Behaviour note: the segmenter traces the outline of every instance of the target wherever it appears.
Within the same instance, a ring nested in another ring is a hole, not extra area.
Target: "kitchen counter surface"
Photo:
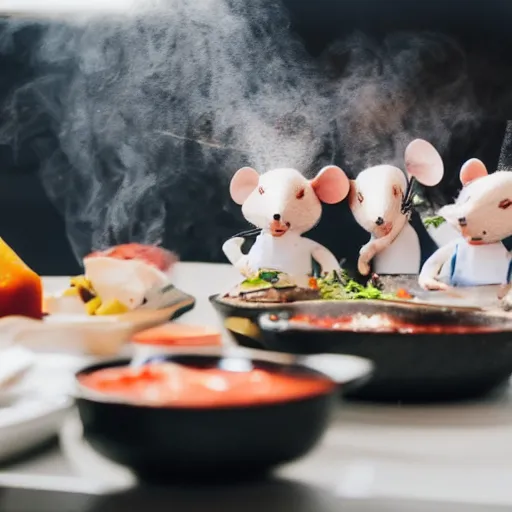
[[[55,499],[67,500],[69,507],[58,510],[113,511],[140,503],[135,509],[159,510],[163,503],[174,510],[193,511],[206,510],[206,504],[215,504],[212,510],[263,510],[327,512],[333,510],[356,511],[424,512],[477,512],[512,509],[512,395],[509,390],[503,390],[485,400],[451,405],[421,406],[380,405],[354,403],[340,403],[332,425],[321,445],[308,457],[279,471],[275,480],[235,486],[183,489],[138,487],[129,472],[104,460],[85,444],[80,435],[80,425],[74,413],[70,415],[63,428],[58,442],[31,456],[0,468],[0,510],[52,510],[56,501],[47,508],[22,508],[22,503],[37,499],[40,504],[51,495],[44,490],[71,494],[53,494]],[[219,320],[207,300],[209,295],[236,282],[238,277],[228,265],[180,264],[176,272],[175,284],[198,297],[198,306],[179,321],[219,325]],[[63,278],[48,278],[45,283],[49,292],[63,286]],[[3,492],[2,486],[11,489]]]

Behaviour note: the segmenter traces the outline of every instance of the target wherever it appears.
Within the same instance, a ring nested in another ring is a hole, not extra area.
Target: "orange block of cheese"
[[[18,315],[30,317],[38,319],[42,318],[43,292],[41,278],[23,262],[15,252],[0,237],[0,317],[11,315]]]

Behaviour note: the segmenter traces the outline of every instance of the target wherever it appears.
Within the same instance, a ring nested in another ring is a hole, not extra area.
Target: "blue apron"
[[[510,283],[512,272],[512,259],[510,254],[504,244],[500,242],[491,244],[477,245],[470,245],[465,240],[461,239],[455,247],[454,252],[450,260],[445,266],[441,272],[441,277],[445,277],[451,286],[470,286],[501,285]]]

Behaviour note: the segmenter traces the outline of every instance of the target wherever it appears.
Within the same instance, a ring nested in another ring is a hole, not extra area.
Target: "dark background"
[[[461,164],[468,158],[475,157],[482,159],[491,171],[496,168],[506,121],[511,118],[509,104],[502,99],[512,90],[512,32],[509,27],[512,16],[512,3],[508,0],[433,0],[427,2],[412,0],[285,0],[293,21],[293,29],[299,33],[312,53],[318,55],[334,40],[345,36],[356,30],[367,32],[380,39],[394,31],[416,31],[427,30],[445,33],[456,38],[467,52],[477,94],[487,113],[478,126],[461,138],[455,138],[443,154],[447,174],[442,186],[446,198],[454,197],[458,186],[457,174]],[[37,149],[31,141],[50,129],[42,119],[34,130],[33,137],[28,137],[15,154],[9,146],[0,146],[0,234],[34,270],[44,275],[73,274],[80,269],[67,240],[63,219],[47,198],[38,178],[39,163]],[[359,246],[369,237],[352,222],[346,203],[336,206],[327,208],[320,226],[316,228],[313,236],[330,247],[339,257],[346,256],[353,262]],[[18,33],[10,46],[1,54],[0,101],[31,75],[31,52],[39,43],[39,29],[29,27]],[[200,240],[184,240],[178,248],[182,259],[223,261],[221,253],[214,254],[202,249]],[[246,227],[242,217],[226,218],[225,229],[233,233]],[[172,223],[180,222],[174,211],[174,218],[169,222],[168,239],[173,240]],[[228,193],[223,181],[219,186],[219,193]],[[0,37],[8,20],[0,23]],[[423,242],[429,244],[428,236],[422,233]],[[347,239],[354,248],[347,250]]]

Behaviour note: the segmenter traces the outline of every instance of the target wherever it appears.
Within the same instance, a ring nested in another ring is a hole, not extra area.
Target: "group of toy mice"
[[[441,208],[437,214],[459,232],[448,244],[438,248],[422,265],[418,235],[409,222],[414,205],[412,189],[415,181],[426,187],[434,187],[442,180],[444,172],[443,161],[437,150],[427,141],[417,138],[407,146],[404,156],[404,171],[392,165],[379,165],[365,169],[351,180],[342,169],[334,165],[323,167],[311,181],[293,168],[272,169],[262,174],[249,167],[243,167],[236,172],[230,183],[230,197],[242,207],[243,217],[255,227],[253,234],[259,233],[248,254],[242,252],[244,236],[235,236],[223,244],[223,252],[229,260],[246,278],[263,268],[278,270],[293,276],[312,276],[312,259],[318,263],[323,274],[341,268],[337,259],[327,248],[303,235],[319,222],[323,204],[335,204],[347,199],[355,219],[370,235],[369,241],[359,250],[358,271],[364,276],[374,272],[380,275],[416,274],[421,288],[428,290],[445,290],[451,287],[491,285],[508,285],[511,281],[512,255],[501,241],[512,235],[512,172],[499,171],[489,174],[484,164],[478,159],[469,159],[460,170],[461,191],[455,202]]]

